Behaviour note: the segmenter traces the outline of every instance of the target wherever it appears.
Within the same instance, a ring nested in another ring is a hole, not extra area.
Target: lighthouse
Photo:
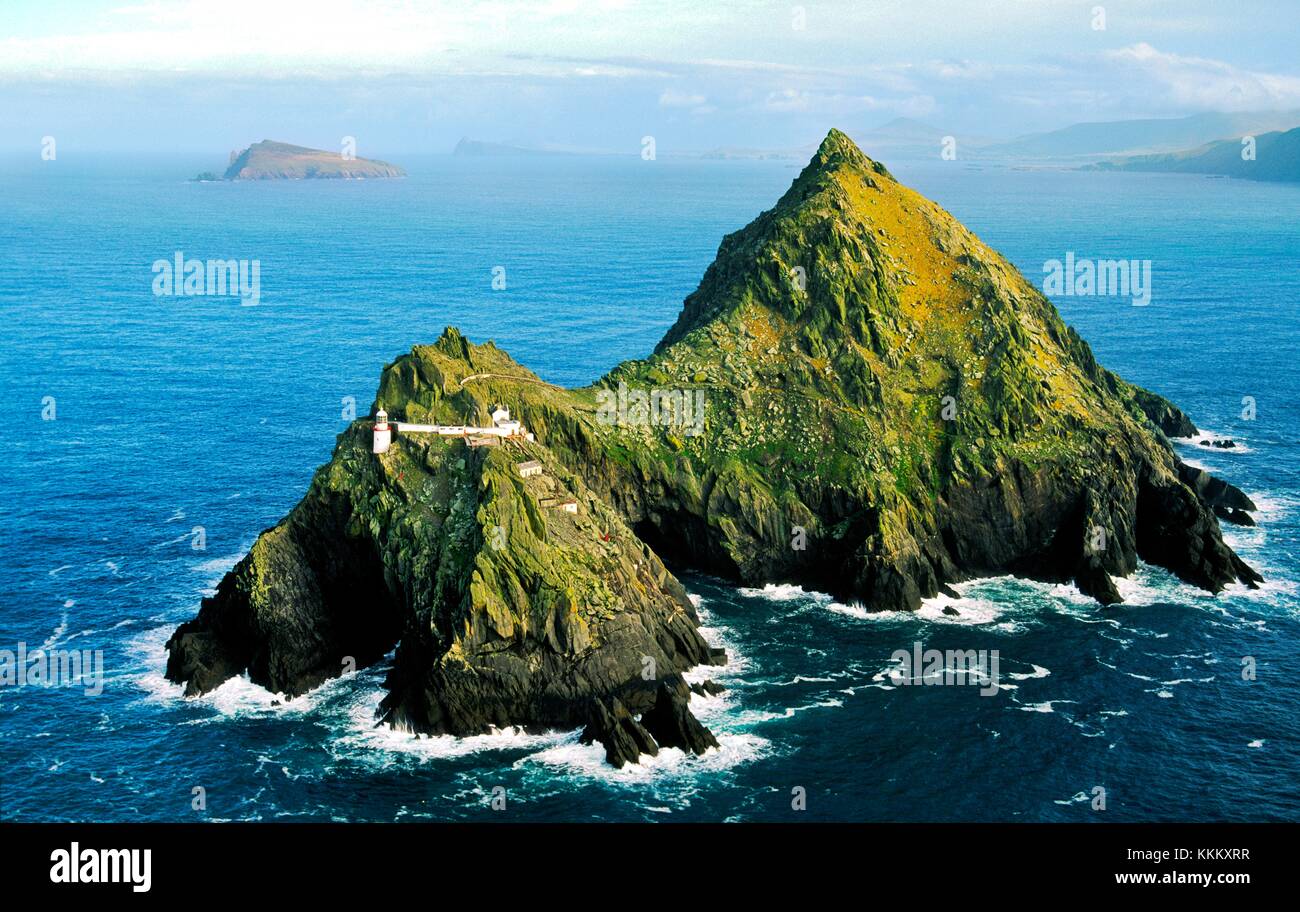
[[[387,412],[380,408],[376,413],[373,431],[373,453],[380,454],[386,452],[389,448],[391,441],[391,430],[387,420]]]

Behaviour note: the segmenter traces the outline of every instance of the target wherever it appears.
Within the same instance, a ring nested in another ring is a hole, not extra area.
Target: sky
[[[416,0],[5,0],[0,9],[0,152],[31,151],[45,135],[58,138],[61,159],[70,151],[220,153],[266,137],[329,149],[353,135],[359,156],[448,152],[461,137],[553,149],[638,152],[643,136],[654,136],[659,153],[724,148],[796,149],[816,142],[833,125],[853,135],[905,116],[955,135],[1005,138],[1086,121],[1182,116],[1205,111],[1300,110],[1300,2],[1047,0],[864,0],[833,2],[570,0],[420,2]]]

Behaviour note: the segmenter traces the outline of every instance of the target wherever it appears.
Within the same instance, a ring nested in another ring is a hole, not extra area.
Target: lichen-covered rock
[[[387,584],[381,554],[366,536],[358,534],[352,505],[328,484],[328,470],[321,470],[304,500],[278,525],[262,533],[250,551],[219,583],[215,596],[204,599],[198,617],[181,625],[168,642],[167,678],[186,684],[186,696],[201,694],[246,671],[252,680],[275,692],[295,697],[350,668],[371,664],[392,649],[402,628],[402,607]]]
[[[299,505],[259,541],[169,643],[168,676],[198,694],[245,670],[253,681],[292,695],[398,647],[380,712],[387,723],[420,732],[468,734],[511,725],[533,728],[583,726],[617,766],[665,744],[698,753],[717,743],[690,713],[683,670],[726,660],[699,636],[694,607],[661,559],[750,583],[794,582],[878,609],[910,609],[963,578],[1006,573],[1075,584],[1104,604],[1121,601],[1113,577],[1130,574],[1142,558],[1211,591],[1260,579],[1223,541],[1215,513],[1238,521],[1255,507],[1240,491],[1180,463],[1167,438],[1196,428],[1175,406],[1103,369],[1042,293],[938,206],[904,187],[834,130],[777,206],[722,242],[717,258],[650,359],[623,363],[592,387],[572,391],[547,384],[490,343],[474,345],[452,328],[385,367],[375,402],[393,419],[413,423],[486,424],[494,403],[506,403],[537,438],[477,449],[460,440],[398,433],[387,453],[372,454],[370,420],[353,423]],[[525,478],[515,469],[525,459],[540,462],[543,474]],[[555,507],[576,500],[577,514]]]
[[[618,366],[595,389],[703,389],[708,401],[702,434],[644,423],[551,420],[545,440],[614,505],[664,558],[748,582],[797,582],[876,609],[911,609],[952,581],[1007,572],[1053,581],[1072,581],[1104,604],[1121,600],[1111,577],[1131,574],[1140,556],[1214,592],[1237,580],[1252,586],[1259,578],[1222,544],[1213,505],[1188,488],[1166,436],[1196,432],[1175,405],[1104,370],[1039,290],[938,206],[900,184],[834,130],[776,207],[721,242],[720,253],[651,358]],[[1138,533],[1155,527],[1167,530],[1162,542]]]
[[[1136,404],[1168,438],[1188,438],[1196,435],[1199,431],[1189,417],[1174,405],[1158,395],[1136,386],[1130,386]]]

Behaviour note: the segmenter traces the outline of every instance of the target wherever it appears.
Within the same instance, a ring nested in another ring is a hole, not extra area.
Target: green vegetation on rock
[[[1220,481],[1189,476],[1165,438],[1195,427],[1170,403],[1107,372],[1039,290],[941,208],[902,185],[834,130],[777,205],[726,239],[680,316],[650,357],[620,365],[590,388],[570,390],[545,383],[490,342],[473,345],[452,327],[384,368],[374,406],[399,422],[484,425],[496,403],[506,404],[537,438],[471,448],[462,440],[398,433],[387,453],[371,453],[371,420],[354,422],[291,516],[267,532],[170,643],[169,676],[199,693],[246,669],[257,682],[294,694],[318,683],[344,655],[372,661],[400,642],[381,713],[388,722],[414,731],[465,734],[508,725],[589,727],[619,764],[656,742],[705,750],[713,740],[689,715],[681,671],[721,658],[699,636],[691,602],[661,559],[753,584],[794,582],[878,609],[910,610],[954,581],[1001,572],[1074,583],[1103,603],[1120,601],[1112,576],[1131,574],[1140,556],[1210,590],[1259,579],[1223,542],[1215,514],[1237,516],[1250,501]],[[524,479],[516,465],[530,459],[542,464],[543,474]],[[555,506],[575,499],[576,515]]]

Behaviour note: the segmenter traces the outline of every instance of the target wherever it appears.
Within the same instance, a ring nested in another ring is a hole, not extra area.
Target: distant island
[[[1188,150],[1171,153],[1130,156],[1086,166],[1083,170],[1163,172],[1206,174],[1267,181],[1300,181],[1300,127],[1291,130],[1265,133],[1254,138],[1253,156],[1243,157],[1247,148],[1244,138],[1223,139]]]
[[[452,155],[462,157],[542,157],[633,154],[629,152],[621,153],[607,149],[564,146],[526,146],[508,143],[479,140],[468,137],[462,137],[453,149]]]
[[[405,169],[386,162],[355,157],[347,158],[340,153],[314,149],[276,141],[264,140],[248,147],[241,152],[232,152],[229,165],[222,178],[226,180],[320,179],[372,179],[405,177]],[[212,172],[204,172],[193,179],[200,182],[218,179]]]
[[[502,143],[478,140],[463,136],[454,147],[452,154],[456,156],[471,157],[529,156],[561,154],[547,151]]]

